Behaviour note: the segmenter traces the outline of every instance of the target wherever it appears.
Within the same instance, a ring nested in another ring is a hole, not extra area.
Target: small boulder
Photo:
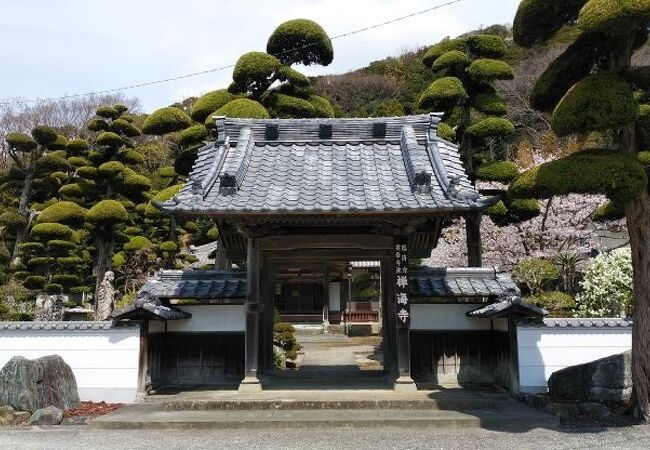
[[[63,411],[57,407],[51,406],[47,406],[49,407],[39,409],[34,412],[31,417],[29,421],[30,425],[58,425],[62,422],[63,418]]]
[[[594,402],[615,405],[629,402],[632,390],[631,363],[631,351],[600,359],[587,363],[569,367],[553,373],[548,381],[549,395],[553,402],[572,401],[584,403]]]
[[[592,418],[597,419],[603,419],[608,417],[611,415],[611,411],[604,405],[600,403],[590,402],[580,403],[578,407],[582,415]]]
[[[14,410],[11,406],[0,406],[0,426],[6,426],[25,425],[29,423],[30,418],[31,414],[25,411],[18,411]]]
[[[33,412],[39,409],[49,406],[55,406],[61,409],[66,409],[78,406],[80,402],[75,377],[69,365],[65,363],[61,357],[56,355],[52,355],[31,360],[18,356],[13,357],[0,371],[0,405],[8,405],[17,410]]]

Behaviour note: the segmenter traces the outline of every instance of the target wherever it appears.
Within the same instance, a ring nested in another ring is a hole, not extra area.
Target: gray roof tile
[[[411,296],[423,298],[432,297],[497,297],[511,290],[519,292],[515,284],[508,275],[496,272],[494,268],[422,268],[409,273],[409,288]]]

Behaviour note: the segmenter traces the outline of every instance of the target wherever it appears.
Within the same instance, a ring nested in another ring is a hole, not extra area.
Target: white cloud
[[[183,74],[231,64],[245,51],[264,50],[268,36],[277,25],[288,19],[304,17],[317,21],[333,36],[382,22],[439,4],[442,0],[271,0],[265,2],[249,0],[186,0],[182,2],[167,0],[113,0],[109,2],[89,2],[81,0],[60,0],[53,2],[38,0],[22,0],[18,2],[4,2],[0,22],[0,52],[4,62],[0,77],[0,97],[20,96],[29,98],[53,96],[111,88]],[[304,69],[309,74],[345,72],[366,65],[371,61],[396,53],[406,47],[411,48],[432,43],[447,35],[453,36],[483,25],[511,22],[518,0],[463,0],[456,4],[412,18],[334,41],[335,61],[329,66]],[[229,85],[231,68],[223,71],[125,92],[141,98],[146,109],[153,109],[186,97]]]

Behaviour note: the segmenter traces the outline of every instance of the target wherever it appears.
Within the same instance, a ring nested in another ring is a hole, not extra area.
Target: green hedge
[[[472,125],[466,129],[466,132],[472,136],[480,138],[506,136],[515,132],[514,125],[509,121],[505,119],[496,117],[488,117]]]
[[[506,55],[508,49],[506,41],[502,38],[500,36],[488,34],[476,34],[468,37],[466,41],[470,52],[476,56],[490,58],[500,58]]]
[[[110,119],[114,119],[118,118],[121,114],[120,110],[112,105],[101,105],[96,110],[96,115],[100,117]]]
[[[448,141],[455,141],[456,137],[456,132],[451,126],[444,122],[440,122],[437,126],[437,135],[441,138]]]
[[[96,225],[109,225],[128,221],[128,213],[122,204],[115,200],[102,200],[89,209],[87,215],[87,221]]]
[[[177,143],[183,148],[193,145],[199,144],[204,142],[208,138],[209,134],[208,129],[203,125],[199,124],[190,127],[178,133],[177,138]]]
[[[85,220],[86,210],[74,202],[66,201],[60,201],[46,208],[40,212],[36,219],[36,223],[58,223],[75,227],[83,224]]]
[[[509,183],[519,175],[519,170],[516,164],[511,161],[492,161],[483,163],[479,166],[476,172],[477,178],[486,181],[493,181],[505,183]]]
[[[234,118],[252,118],[261,119],[270,118],[270,115],[266,109],[259,103],[253,100],[241,98],[231,101],[216,111],[214,115],[224,116]],[[209,124],[206,120],[206,126],[210,127],[214,127],[211,118],[207,118],[210,122]]]
[[[473,99],[472,106],[479,111],[486,114],[501,116],[507,114],[507,103],[500,96],[493,92],[484,92],[476,95]]]
[[[66,150],[68,154],[73,155],[83,155],[90,149],[90,145],[88,143],[85,139],[71,139],[66,145]]]
[[[96,141],[97,145],[113,148],[117,148],[124,145],[124,140],[117,134],[113,132],[109,131],[105,131],[100,133],[97,137]]]
[[[179,108],[173,107],[164,107],[155,111],[146,118],[142,127],[142,131],[147,134],[156,135],[161,135],[182,130],[190,126],[192,121],[189,115]]]
[[[510,80],[514,78],[514,73],[512,67],[506,62],[498,60],[484,58],[486,59],[477,59],[473,61],[467,69],[467,72],[474,80],[482,82],[490,82],[496,80]]]
[[[85,125],[88,130],[93,132],[108,131],[110,130],[110,124],[109,124],[105,121],[101,119],[92,119]]]
[[[434,61],[431,66],[431,69],[435,71],[444,70],[448,69],[449,70],[455,71],[466,68],[470,64],[470,60],[469,56],[465,53],[459,50],[453,50],[443,54]]]
[[[314,109],[314,117],[329,118],[335,118],[335,112],[333,107],[329,100],[321,96],[315,95],[310,95],[307,99]]]
[[[467,100],[468,96],[460,79],[453,77],[443,77],[432,82],[422,94],[417,105],[422,109],[431,110],[442,110],[446,111],[454,107],[454,106]]]
[[[33,227],[31,231],[31,235],[45,241],[53,239],[68,239],[72,234],[72,230],[67,225],[56,223],[39,223]]]
[[[283,118],[298,118],[313,117],[315,114],[315,110],[311,103],[301,98],[300,98],[278,93],[271,96],[268,101],[269,108],[273,111],[275,116]]]
[[[207,93],[198,98],[193,105],[190,112],[190,115],[192,119],[198,122],[203,122],[215,111],[234,99],[235,97],[225,89],[221,89]]]

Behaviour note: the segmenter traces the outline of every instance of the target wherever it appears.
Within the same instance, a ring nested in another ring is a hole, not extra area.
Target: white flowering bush
[[[633,304],[632,271],[631,252],[629,247],[598,255],[587,268],[584,279],[580,284],[582,291],[576,298],[576,317],[623,317],[631,315]]]

